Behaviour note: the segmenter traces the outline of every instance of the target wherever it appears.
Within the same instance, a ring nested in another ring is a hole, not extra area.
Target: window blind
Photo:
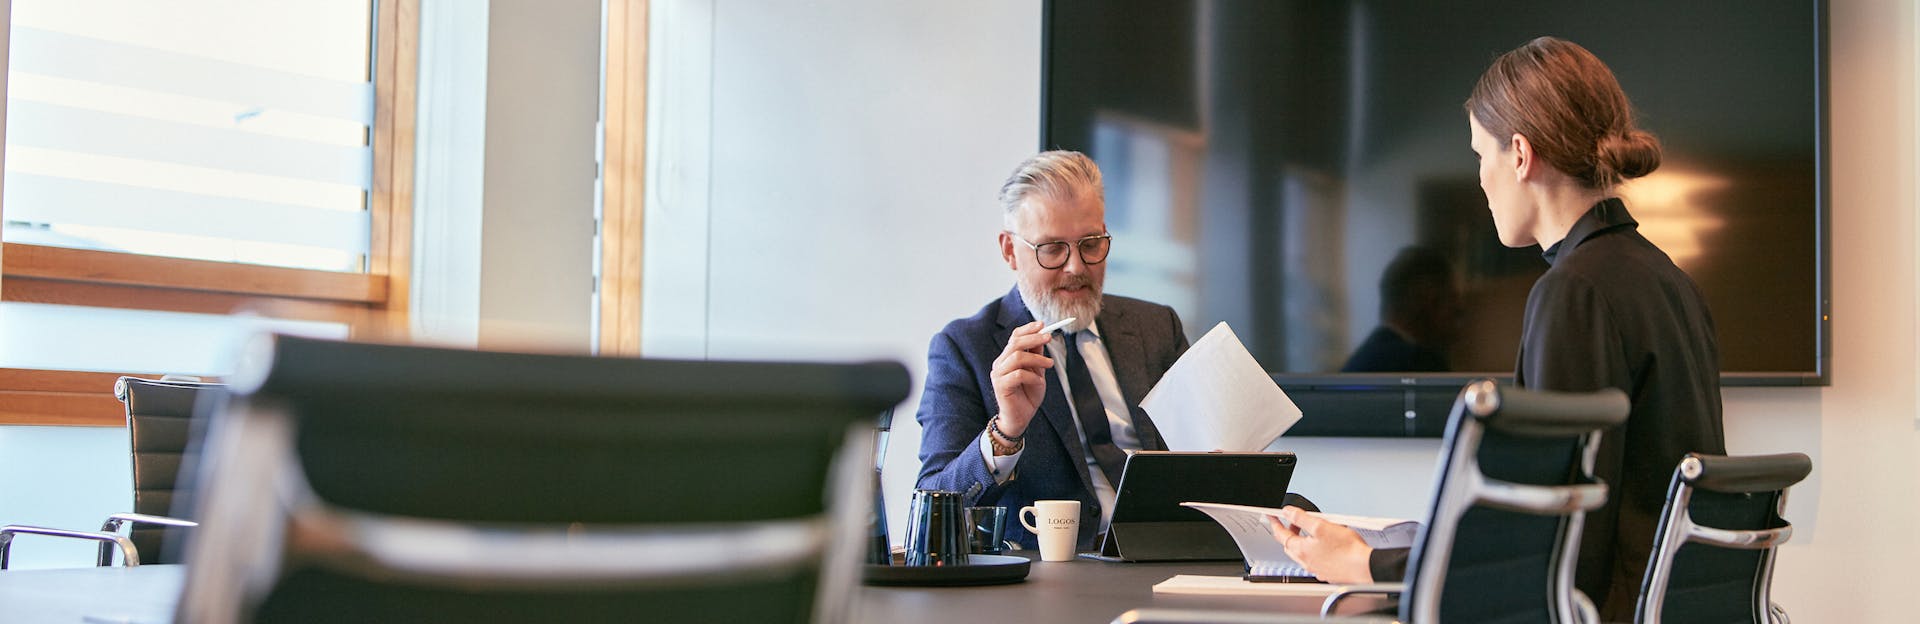
[[[369,242],[373,89],[370,77],[373,9],[371,1],[313,0],[181,0],[159,3],[142,0],[14,0],[7,96],[4,210],[6,241],[334,271],[365,271]]]

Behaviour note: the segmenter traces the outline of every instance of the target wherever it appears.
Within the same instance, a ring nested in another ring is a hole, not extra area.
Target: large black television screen
[[[1443,412],[1458,384],[1477,376],[1511,376],[1527,290],[1546,267],[1537,249],[1500,246],[1478,182],[1463,102],[1477,77],[1496,55],[1544,34],[1570,39],[1609,63],[1637,108],[1641,125],[1663,139],[1663,167],[1621,191],[1642,230],[1703,287],[1716,320],[1727,384],[1822,384],[1827,382],[1824,133],[1825,3],[1815,0],[1615,1],[1611,2],[1367,0],[1051,0],[1045,8],[1042,146],[1085,151],[1103,167],[1114,246],[1107,289],[1173,305],[1195,334],[1225,320],[1291,394],[1335,391],[1345,412],[1372,395],[1387,413],[1310,424],[1327,432],[1376,418],[1413,432],[1415,407]],[[1354,358],[1356,348],[1388,319],[1424,344],[1417,358]],[[1437,433],[1437,421],[1416,428]]]

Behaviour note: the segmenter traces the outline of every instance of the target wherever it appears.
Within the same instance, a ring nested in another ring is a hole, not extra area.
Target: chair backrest
[[[1655,543],[1636,607],[1635,622],[1772,622],[1785,620],[1776,616],[1769,595],[1775,549],[1791,537],[1792,526],[1781,518],[1788,488],[1804,479],[1811,471],[1811,460],[1802,453],[1734,457],[1688,454],[1676,469],[1655,536]]]
[[[898,363],[825,364],[676,361],[501,353],[333,342],[276,336],[261,342],[260,367],[235,375],[235,401],[210,434],[201,531],[194,535],[179,621],[494,621],[798,621],[841,619],[858,577],[871,475],[867,460],[874,414],[906,398],[909,376]]]
[[[199,451],[200,424],[198,414],[220,409],[226,398],[226,386],[222,384],[120,377],[115,384],[114,395],[124,403],[130,436],[134,513],[155,516],[183,516],[190,510],[186,500],[191,497],[192,466]],[[180,527],[135,523],[129,534],[143,563],[177,563],[180,559]]]
[[[1624,393],[1614,388],[1592,393],[1550,393],[1498,387],[1492,380],[1470,382],[1456,399],[1447,428],[1429,518],[1410,555],[1407,587],[1400,606],[1400,619],[1409,622],[1570,622],[1592,607],[1575,597],[1573,566],[1583,513],[1604,503],[1606,488],[1591,476],[1600,431],[1625,421],[1630,405]]]

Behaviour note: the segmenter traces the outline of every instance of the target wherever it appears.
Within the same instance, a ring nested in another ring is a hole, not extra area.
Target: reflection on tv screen
[[[1528,290],[1546,266],[1537,247],[1510,249],[1499,244],[1478,183],[1463,101],[1492,58],[1539,35],[1557,35],[1587,47],[1611,66],[1639,112],[1641,126],[1659,136],[1667,150],[1661,169],[1620,189],[1641,230],[1699,283],[1709,298],[1727,373],[1817,373],[1821,326],[1820,4],[1815,0],[1631,1],[1596,3],[1267,0],[1164,1],[1052,0],[1046,35],[1045,147],[1087,151],[1103,168],[1113,245],[1107,289],[1175,306],[1190,330],[1228,321],[1266,368],[1279,373],[1511,373]]]

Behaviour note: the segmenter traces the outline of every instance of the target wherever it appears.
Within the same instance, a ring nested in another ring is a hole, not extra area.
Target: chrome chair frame
[[[123,553],[122,558],[124,567],[134,567],[139,565],[139,554],[132,541],[123,535],[115,533],[70,530],[24,525],[7,525],[0,528],[0,570],[6,570],[10,564],[10,554],[13,541],[17,535],[36,535],[100,541],[101,557],[104,562],[97,564],[102,566],[111,565],[110,559],[113,552],[117,550]]]
[[[1780,519],[1778,527],[1752,530],[1731,530],[1700,525],[1693,521],[1690,506],[1696,488],[1731,493],[1779,492],[1773,512],[1776,519],[1784,514],[1788,488],[1806,477],[1812,466],[1805,454],[1793,453],[1767,456],[1718,457],[1689,453],[1677,466],[1669,491],[1668,502],[1655,536],[1656,540],[1635,612],[1635,623],[1660,624],[1674,565],[1681,547],[1690,542],[1731,549],[1764,551],[1754,581],[1753,621],[1774,624],[1788,624],[1790,620],[1785,611],[1771,601],[1770,588],[1777,547],[1792,538],[1792,525]],[[1715,487],[1700,482],[1707,476],[1709,462],[1738,470],[1748,463],[1780,462],[1790,464],[1785,475],[1772,482]]]

